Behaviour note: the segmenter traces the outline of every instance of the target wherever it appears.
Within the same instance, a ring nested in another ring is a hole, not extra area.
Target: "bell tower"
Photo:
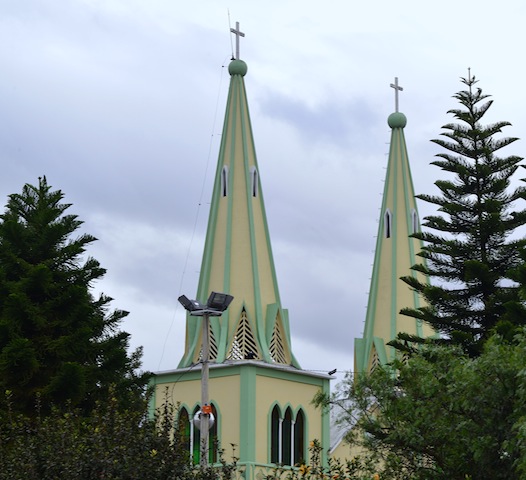
[[[405,307],[418,308],[423,305],[420,296],[401,280],[401,276],[418,275],[410,268],[422,260],[416,257],[422,246],[421,241],[410,236],[420,230],[420,225],[404,132],[407,122],[406,116],[398,111],[399,101],[399,92],[403,90],[396,77],[391,87],[395,89],[395,112],[388,117],[388,124],[391,129],[391,138],[386,177],[380,216],[373,268],[363,337],[355,340],[355,372],[362,373],[371,372],[379,364],[384,364],[394,360],[395,349],[387,345],[400,331],[428,338],[434,334],[431,328],[420,321],[400,314],[400,310]]]
[[[213,191],[196,300],[204,305],[212,291],[225,293],[234,297],[224,314],[209,318],[209,377],[208,394],[215,421],[210,433],[209,462],[217,461],[214,439],[229,453],[230,444],[236,445],[236,454],[248,480],[270,475],[277,464],[292,465],[308,461],[308,440],[319,439],[325,448],[329,448],[329,414],[310,404],[319,389],[328,394],[330,376],[302,370],[292,351],[288,310],[282,306],[271,247],[271,238],[267,222],[261,177],[257,160],[245,84],[248,66],[239,56],[239,39],[245,35],[236,22],[236,28],[231,30],[236,36],[236,56],[229,65],[230,83]],[[187,442],[195,463],[199,461],[200,432],[191,420],[199,409],[203,362],[202,337],[202,317],[187,315],[185,350],[177,369],[155,374],[153,406],[160,407],[168,394],[168,400],[179,405],[178,418],[187,435]]]

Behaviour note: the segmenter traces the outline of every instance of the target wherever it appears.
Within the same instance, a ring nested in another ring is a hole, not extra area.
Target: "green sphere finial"
[[[247,72],[248,68],[246,63],[242,60],[238,59],[233,59],[235,60],[232,60],[228,67],[229,72],[231,76],[236,75],[238,75],[245,76]]]
[[[391,114],[388,118],[388,124],[391,129],[399,128],[403,128],[402,129],[406,126],[407,122],[407,118],[406,117],[403,113],[399,112],[396,112]]]

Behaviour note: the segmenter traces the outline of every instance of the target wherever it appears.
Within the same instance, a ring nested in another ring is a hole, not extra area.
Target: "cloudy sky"
[[[429,165],[439,148],[430,142],[450,119],[446,111],[457,106],[451,96],[462,87],[459,81],[470,66],[484,91],[496,100],[486,120],[509,120],[513,125],[504,133],[521,138],[526,130],[526,90],[523,85],[526,5],[522,0],[445,0],[436,3],[413,0],[356,2],[347,0],[321,1],[159,0],[0,0],[0,202],[4,206],[8,195],[46,174],[49,185],[62,190],[89,232],[99,239],[89,251],[109,272],[96,288],[115,298],[113,307],[131,311],[122,328],[132,333],[132,346],[144,346],[144,367],[150,371],[176,368],[184,349],[184,313],[176,298],[182,293],[195,296],[229,79],[227,69],[233,44],[228,25],[239,21],[246,36],[241,42],[241,56],[250,68],[245,78],[282,302],[290,312],[293,349],[303,369],[349,371],[353,366],[353,339],[362,335],[390,134],[386,119],[394,110],[394,92],[389,86],[397,75],[401,84],[400,109],[409,119],[405,130],[416,193],[432,192],[441,170]],[[522,140],[505,153],[526,154],[526,146]],[[433,212],[428,206],[420,204],[421,217]]]

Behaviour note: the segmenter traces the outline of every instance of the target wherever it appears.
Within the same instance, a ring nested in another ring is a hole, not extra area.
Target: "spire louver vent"
[[[285,351],[282,333],[277,321],[274,327],[270,344],[270,355],[274,362],[282,364],[287,364],[286,360]]]
[[[211,361],[215,361],[217,360],[218,350],[217,344],[213,330],[210,324],[209,325],[209,360]],[[199,351],[199,353],[196,364],[197,363],[202,362],[203,357],[202,352],[202,347]]]
[[[368,373],[373,373],[375,370],[380,364],[380,362],[378,354],[375,348],[373,347],[371,363],[370,372]]]
[[[247,314],[245,308],[242,311],[240,320],[229,351],[227,358],[231,360],[259,359],[259,351],[248,320]]]
[[[209,349],[210,360],[214,361],[217,359],[218,349],[216,339],[210,324],[209,328],[209,332],[210,350]]]

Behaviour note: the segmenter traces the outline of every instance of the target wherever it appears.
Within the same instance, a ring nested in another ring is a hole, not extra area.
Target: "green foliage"
[[[457,346],[427,345],[404,362],[378,368],[372,374],[353,379],[349,376],[332,399],[321,396],[316,400],[319,405],[338,404],[342,409],[341,422],[352,428],[347,439],[366,452],[365,456],[381,468],[380,479],[450,480],[470,478],[481,480],[519,478],[519,474],[526,474],[526,346],[526,333],[522,332],[512,344],[494,335],[487,341],[481,354],[474,359]]]
[[[128,354],[129,334],[119,330],[119,324],[128,313],[120,310],[109,311],[110,297],[101,294],[97,299],[92,296],[91,289],[95,281],[101,279],[105,271],[95,259],[86,256],[86,249],[96,239],[87,233],[72,237],[82,224],[76,215],[67,214],[70,204],[62,203],[64,195],[60,190],[52,191],[45,178],[40,178],[38,186],[26,184],[20,194],[10,194],[5,211],[0,217],[0,406],[5,404],[6,398],[2,392],[9,391],[13,408],[20,412],[31,413],[38,395],[43,413],[53,404],[57,407],[69,403],[80,406],[88,413],[98,399],[107,396],[110,385],[114,386],[122,408],[141,401],[149,375],[135,372],[140,366],[141,350]]]
[[[139,409],[119,411],[117,398],[111,396],[103,402],[97,402],[88,419],[77,409],[54,409],[44,417],[37,415],[28,417],[10,412],[3,416],[0,423],[0,480],[98,480],[102,479],[127,480],[230,480],[236,468],[235,462],[229,464],[223,461],[220,467],[196,468],[192,465],[182,437],[177,434],[177,427],[173,409],[166,403],[153,420],[148,417],[146,400]]]
[[[299,465],[295,468],[276,467],[271,474],[264,477],[268,480],[369,480],[377,478],[377,465],[369,459],[357,455],[350,460],[335,459],[328,455],[322,448],[321,443],[317,440],[312,440],[309,447],[310,457],[310,464],[303,464]],[[322,457],[327,454],[327,466],[323,465]]]
[[[462,107],[449,111],[458,122],[445,125],[442,139],[432,140],[448,152],[439,154],[433,164],[454,177],[450,180],[439,180],[434,184],[440,189],[440,195],[419,195],[418,198],[437,206],[440,214],[426,217],[423,225],[429,230],[413,235],[425,242],[421,255],[426,262],[415,266],[413,270],[425,273],[433,280],[438,280],[439,286],[428,284],[410,276],[402,278],[425,299],[428,305],[418,309],[403,309],[402,313],[426,322],[450,342],[461,345],[472,354],[480,353],[484,341],[503,324],[500,332],[511,338],[516,331],[516,326],[526,323],[526,317],[512,312],[520,299],[512,273],[523,261],[521,254],[526,244],[525,239],[510,239],[516,229],[526,223],[526,210],[515,208],[516,201],[525,199],[525,187],[510,188],[510,182],[523,158],[516,156],[499,157],[499,151],[517,140],[516,138],[495,138],[509,122],[498,122],[487,125],[480,123],[493,102],[476,87],[476,79],[470,76],[462,81],[468,88],[454,95]],[[405,340],[416,340],[405,336]]]

